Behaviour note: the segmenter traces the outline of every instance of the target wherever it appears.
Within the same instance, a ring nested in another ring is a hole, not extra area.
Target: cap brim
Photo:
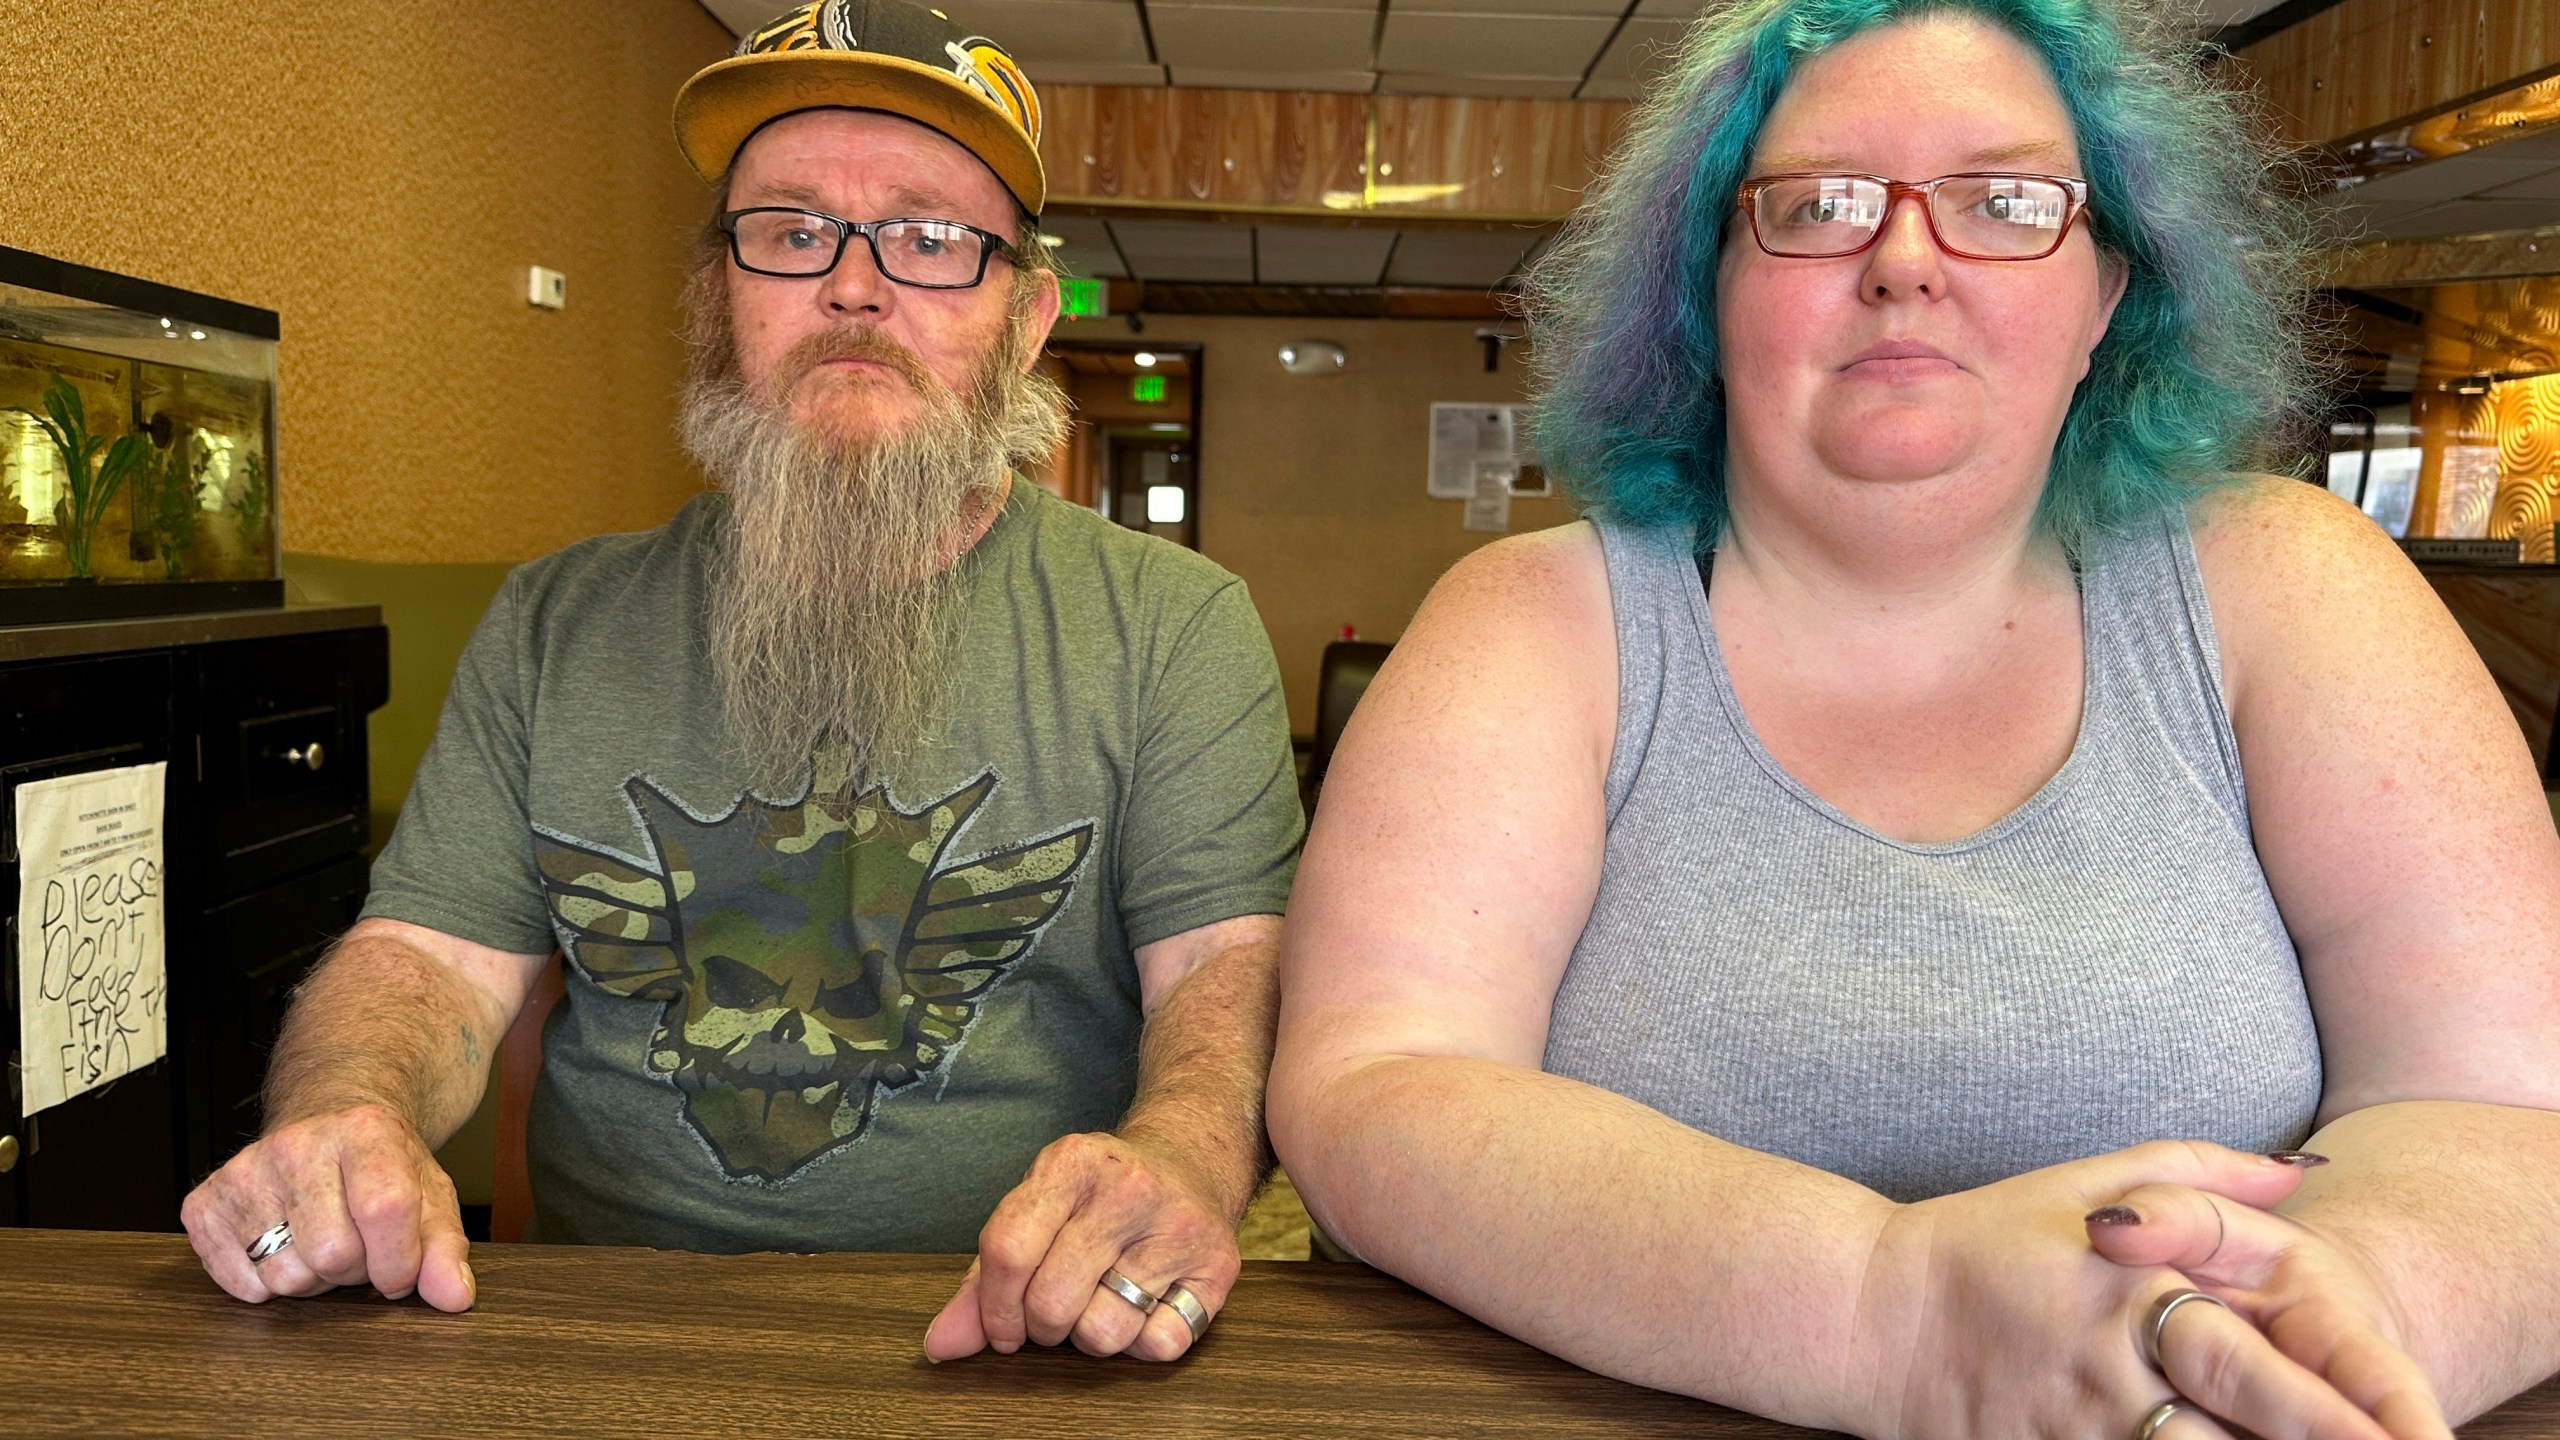
[[[953,74],[897,57],[869,52],[803,50],[734,56],[696,73],[678,93],[674,117],[678,144],[690,164],[707,181],[717,181],[729,171],[741,146],[766,122],[797,111],[818,108],[872,109],[897,114],[938,130],[980,157],[1026,210],[1037,217],[1045,202],[1045,172],[1037,149],[1005,116]]]

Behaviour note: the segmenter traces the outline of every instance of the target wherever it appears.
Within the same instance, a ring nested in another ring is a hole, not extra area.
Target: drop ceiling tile
[[[2560,200],[2560,167],[2555,167],[2538,174],[2505,184],[2484,193],[2481,198],[2504,199]]]
[[[2495,149],[2459,155],[2384,172],[2345,192],[2356,205],[2372,208],[2398,208],[2430,204],[2480,193],[2519,180],[2528,179],[2551,168],[2551,162],[2529,159],[2513,160],[2500,157]]]
[[[2545,201],[2491,200],[2473,199],[2452,202],[2426,211],[2426,229],[2409,233],[2433,235],[2453,235],[2531,229],[2560,224],[2560,203]]]
[[[2199,31],[2210,32],[2227,25],[2254,18],[2283,0],[2201,0],[2196,27]]]
[[[1089,64],[1046,61],[1025,61],[1023,70],[1036,86],[1042,84],[1161,86],[1166,83],[1164,67],[1153,64]]]
[[[1390,12],[1421,13],[1447,12],[1600,16],[1615,20],[1625,11],[1624,0],[1390,0]]]
[[[1381,71],[1475,75],[1520,75],[1581,78],[1616,24],[1605,17],[1416,13],[1390,10],[1378,46],[1378,64]]]
[[[1052,215],[1041,220],[1042,231],[1065,241],[1051,251],[1059,265],[1070,274],[1087,277],[1126,278],[1129,273],[1113,242],[1105,221],[1097,217]]]
[[[1608,80],[1595,78],[1585,83],[1575,91],[1575,98],[1589,100],[1616,100],[1631,101],[1643,98],[1643,88],[1633,79]]]
[[[1382,93],[1564,99],[1574,97],[1577,81],[1564,77],[1508,76],[1471,76],[1436,74],[1389,73],[1380,75],[1378,88]]]
[[[1252,283],[1254,278],[1252,227],[1180,221],[1134,219],[1108,221],[1135,277],[1148,280]]]
[[[792,6],[793,0],[702,0],[704,7],[735,34],[741,37]]]
[[[1143,64],[1150,60],[1137,7],[1129,0],[935,0],[936,7],[963,28],[990,38],[1027,66],[1042,60],[1085,63]]]
[[[1295,10],[1272,7],[1155,6],[1148,11],[1159,59],[1178,72],[1187,68],[1272,71],[1365,71],[1371,68],[1374,12],[1363,10]]]
[[[1388,266],[1387,281],[1390,285],[1490,288],[1504,280],[1537,237],[1524,231],[1417,231],[1404,231]]]
[[[1395,230],[1339,227],[1265,225],[1256,227],[1256,267],[1258,283],[1280,285],[1371,286],[1378,285],[1398,236]]]
[[[2507,160],[2533,159],[2560,165],[2560,127],[2538,131],[2526,136],[2485,147],[2476,153],[2488,158]]]
[[[1365,93],[1373,89],[1377,77],[1369,71],[1274,71],[1192,67],[1172,67],[1171,83],[1178,87],[1224,88]]]
[[[1694,17],[1707,8],[1711,0],[1640,0],[1633,13],[1633,18],[1646,19],[1673,19],[1685,21]]]
[[[1688,28],[1685,22],[1653,19],[1631,19],[1623,26],[1590,71],[1591,81],[1631,83],[1639,91],[1666,73]]]
[[[2560,222],[2560,205],[2544,202],[2480,200],[2459,200],[2426,207],[2355,212],[2370,226],[2366,238],[2427,238],[2532,228]]]

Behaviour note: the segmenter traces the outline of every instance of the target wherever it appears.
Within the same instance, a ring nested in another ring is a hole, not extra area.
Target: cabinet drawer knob
[[[315,772],[320,770],[324,763],[323,745],[316,741],[306,746],[287,750],[283,757],[288,764],[302,765]]]
[[[14,1169],[20,1157],[20,1145],[16,1135],[0,1134],[0,1173],[6,1173]]]

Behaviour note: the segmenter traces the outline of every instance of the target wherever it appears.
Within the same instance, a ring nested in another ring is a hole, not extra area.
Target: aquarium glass
[[[274,429],[275,341],[203,318],[237,309],[224,302],[146,309],[19,284],[0,266],[0,587],[105,587],[271,581],[278,575]],[[162,296],[158,287],[135,283],[125,297],[145,303]]]

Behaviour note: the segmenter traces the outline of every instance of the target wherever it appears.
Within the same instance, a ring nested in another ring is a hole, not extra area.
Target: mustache
[[[767,399],[778,401],[819,365],[840,360],[876,363],[892,371],[919,393],[931,396],[949,391],[914,352],[871,325],[839,327],[808,335],[789,348],[775,365],[772,378],[773,394]]]

